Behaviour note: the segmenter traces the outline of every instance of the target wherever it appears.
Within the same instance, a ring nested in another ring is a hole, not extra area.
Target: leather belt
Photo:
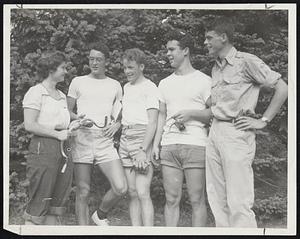
[[[230,123],[235,123],[235,120],[237,119],[234,118],[226,120],[215,118],[217,121],[225,122]]]

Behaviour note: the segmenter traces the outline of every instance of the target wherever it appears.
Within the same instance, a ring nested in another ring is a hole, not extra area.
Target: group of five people
[[[92,73],[84,76],[75,77],[70,84],[67,98],[61,91],[56,89],[56,84],[64,80],[66,57],[60,51],[44,56],[38,61],[37,70],[43,82],[30,88],[23,99],[25,129],[34,134],[30,144],[27,160],[27,176],[30,180],[28,205],[24,213],[25,224],[58,224],[59,216],[65,212],[64,205],[69,194],[74,169],[76,189],[76,200],[75,207],[78,224],[88,226],[90,216],[88,204],[90,190],[92,165],[97,165],[109,181],[111,188],[104,196],[100,205],[91,217],[96,225],[108,225],[107,214],[119,201],[127,191],[130,197],[129,214],[133,226],[154,226],[154,211],[150,193],[150,187],[155,165],[161,164],[166,201],[164,211],[166,226],[178,226],[180,207],[184,177],[192,209],[192,226],[206,226],[207,219],[206,193],[217,227],[257,227],[253,207],[254,198],[253,171],[251,165],[255,155],[255,130],[264,128],[277,113],[287,97],[287,86],[279,74],[271,70],[264,62],[254,55],[238,51],[232,44],[233,25],[223,19],[217,21],[206,29],[204,42],[210,55],[216,58],[211,77],[192,67],[191,59],[193,40],[190,34],[175,30],[167,34],[167,57],[174,72],[160,82],[158,87],[143,74],[146,63],[145,53],[136,48],[126,50],[122,57],[124,72],[128,81],[124,87],[124,94],[119,82],[105,75],[105,64],[109,54],[108,48],[102,43],[90,43],[89,64]],[[250,116],[247,112],[254,113],[261,85],[276,89],[274,95],[262,118],[257,119]],[[90,118],[94,124],[88,127],[83,125],[75,131],[67,130],[71,120],[79,121]],[[65,145],[68,156],[73,159],[67,162],[66,170],[61,170],[65,162],[62,156],[60,142],[69,139]],[[121,128],[120,144],[118,150],[114,147],[113,136]],[[211,126],[209,136],[207,124]]]

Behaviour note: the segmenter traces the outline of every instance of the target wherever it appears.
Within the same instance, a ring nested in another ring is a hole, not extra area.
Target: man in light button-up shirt
[[[254,189],[253,170],[251,166],[255,155],[255,129],[261,129],[265,127],[270,120],[272,120],[280,108],[287,98],[287,85],[281,78],[280,74],[272,70],[259,58],[251,54],[237,51],[232,44],[233,26],[227,19],[221,19],[216,21],[206,30],[204,43],[208,49],[210,55],[216,57],[216,61],[212,71],[212,86],[211,95],[213,120],[206,149],[206,175],[208,199],[215,218],[217,227],[257,227],[254,213],[252,210],[254,199]],[[264,113],[262,118],[258,119],[239,114],[243,112],[256,113],[254,112],[258,99],[259,91],[261,86],[271,87],[275,89],[275,93],[268,107]]]

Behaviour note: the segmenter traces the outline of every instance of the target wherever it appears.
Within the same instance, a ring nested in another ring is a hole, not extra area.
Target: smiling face
[[[133,84],[143,75],[144,66],[143,64],[139,64],[135,61],[129,60],[125,58],[123,61],[124,72],[126,76],[128,81]]]
[[[188,53],[187,52],[187,48],[183,49],[180,47],[179,42],[175,40],[170,40],[172,41],[168,41],[167,46],[167,57],[170,63],[171,67],[175,68],[179,68],[180,66],[183,62]]]
[[[96,75],[103,74],[105,71],[105,56],[102,52],[95,50],[92,49],[90,52],[89,59],[89,66],[91,70],[91,73]]]
[[[219,54],[224,47],[226,42],[227,42],[227,39],[225,34],[218,34],[217,32],[213,31],[207,31],[205,34],[205,41],[204,43],[208,50],[209,54],[216,57],[217,56],[219,56]]]
[[[66,65],[64,61],[63,63],[62,63],[58,66],[56,70],[50,73],[51,74],[51,78],[57,82],[61,82],[64,81],[64,77],[67,72],[66,69]]]

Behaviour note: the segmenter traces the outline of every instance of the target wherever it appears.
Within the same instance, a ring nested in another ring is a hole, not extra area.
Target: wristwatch
[[[146,153],[146,149],[141,146],[140,145],[139,149]]]
[[[270,121],[268,118],[263,116],[261,119],[262,121],[268,124]]]

